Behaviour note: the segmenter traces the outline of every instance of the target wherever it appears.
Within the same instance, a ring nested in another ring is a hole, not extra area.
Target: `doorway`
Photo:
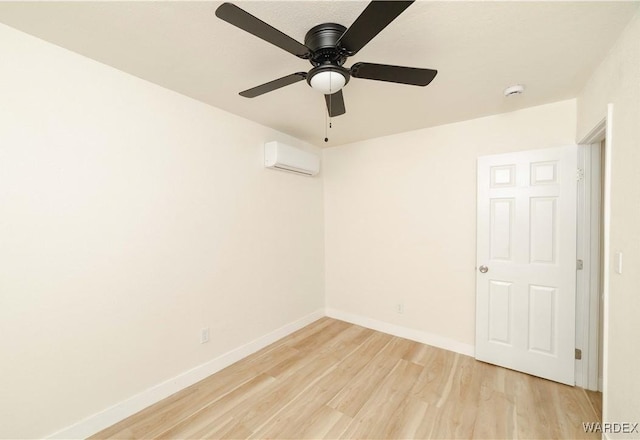
[[[537,261],[533,256],[533,230],[525,228],[514,235],[518,218],[534,220],[533,199],[516,203],[516,196],[508,192],[515,186],[519,160],[526,162],[520,174],[527,174],[523,180],[525,186],[534,182],[529,174],[540,164],[546,166],[552,162],[550,158],[532,163],[527,157],[534,152],[524,152],[479,159],[478,178],[478,241],[478,270],[483,274],[478,276],[476,358],[594,391],[602,391],[603,361],[604,307],[606,223],[605,213],[606,139],[606,120],[602,120],[587,143],[581,143],[577,150],[577,160],[562,172],[578,182],[575,197],[576,210],[573,216],[576,222],[573,261],[564,260],[563,267],[574,275],[575,287],[569,285],[547,292],[550,300],[546,315],[532,308],[541,296],[532,291],[528,292],[528,300],[520,306],[516,300],[525,293],[515,292],[520,288],[516,279],[495,271],[507,263],[520,263],[508,268],[512,276],[514,267],[520,271],[527,263],[533,270],[525,277],[531,291],[531,275],[540,275],[544,265],[531,263],[553,263],[553,257],[547,261]],[[533,319],[547,316],[548,325],[542,326],[544,339],[549,341],[544,365],[552,365],[556,362],[554,369],[532,367],[543,362],[523,356],[535,352],[531,338],[536,326],[531,324]],[[571,358],[561,362],[557,351],[550,349],[562,340],[550,337],[560,328],[560,316],[572,322],[576,331],[564,329],[563,334],[572,340],[570,346],[563,343],[563,352],[571,351]],[[563,306],[555,298],[564,290],[575,291],[575,303],[571,305],[575,318],[567,313],[568,303]],[[518,334],[529,335],[519,349],[513,344],[512,337]],[[511,253],[519,247],[530,250],[517,262]],[[551,226],[548,233],[549,243],[555,242],[556,228]],[[516,205],[527,206],[525,214],[519,215],[515,209]],[[558,183],[555,172],[549,172],[549,183]],[[483,186],[496,193],[490,196],[482,191]],[[542,194],[535,193],[539,200],[547,201],[550,194],[541,199]],[[567,245],[563,252],[568,255],[572,246]],[[525,311],[518,318],[515,311],[519,309]],[[483,199],[487,199],[486,208],[481,209]],[[484,273],[489,270],[494,274],[488,278]],[[519,237],[525,237],[524,242],[518,246]],[[553,219],[556,214],[554,209],[548,218]],[[550,245],[549,249],[553,254],[555,245]],[[549,289],[549,280],[542,290]],[[513,363],[521,357],[523,362]],[[566,204],[558,201],[558,207]]]
[[[608,169],[610,153],[607,140],[607,120],[610,120],[611,107],[608,117],[602,120],[580,143],[578,158],[579,168],[583,170],[584,177],[578,187],[578,221],[577,258],[583,261],[583,270],[577,271],[576,318],[576,346],[582,353],[581,359],[576,359],[576,385],[592,391],[603,391],[603,377],[605,353],[604,341],[605,325],[605,304],[607,279],[608,241],[608,209],[609,173]]]

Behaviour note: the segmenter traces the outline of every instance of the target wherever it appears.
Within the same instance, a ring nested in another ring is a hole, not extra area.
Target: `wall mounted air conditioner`
[[[266,142],[264,146],[265,160],[265,167],[275,169],[288,171],[311,176],[318,174],[320,169],[320,159],[315,155],[306,151],[287,145],[277,141]]]

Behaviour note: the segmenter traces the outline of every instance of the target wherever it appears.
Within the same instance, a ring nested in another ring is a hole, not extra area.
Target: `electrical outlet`
[[[399,314],[404,314],[404,304],[401,302],[396,304],[396,312]]]
[[[208,328],[203,328],[201,331],[200,339],[200,343],[203,344],[209,342],[210,332],[209,328],[207,327]]]

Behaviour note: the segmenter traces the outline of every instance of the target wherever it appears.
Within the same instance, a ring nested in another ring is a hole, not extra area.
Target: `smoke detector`
[[[506,88],[503,92],[505,97],[522,94],[524,91],[524,86],[519,84],[518,85],[514,85]]]

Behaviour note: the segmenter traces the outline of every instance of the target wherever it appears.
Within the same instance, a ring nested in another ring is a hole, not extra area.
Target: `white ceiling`
[[[326,109],[323,96],[301,82],[253,99],[239,97],[238,92],[294,72],[310,70],[310,64],[217,18],[213,13],[220,2],[0,2],[0,22],[167,88],[321,146],[330,146],[509,111],[575,97],[592,71],[603,58],[638,7],[639,2],[455,2],[417,1],[349,61],[347,67],[359,61],[438,69],[438,77],[425,88],[352,78],[343,91],[347,114],[334,118],[328,144],[323,144]],[[369,2],[359,1],[237,1],[237,5],[301,42],[307,30],[317,24],[330,21],[349,26]],[[506,99],[502,94],[503,88],[517,83],[526,85],[526,94]]]

